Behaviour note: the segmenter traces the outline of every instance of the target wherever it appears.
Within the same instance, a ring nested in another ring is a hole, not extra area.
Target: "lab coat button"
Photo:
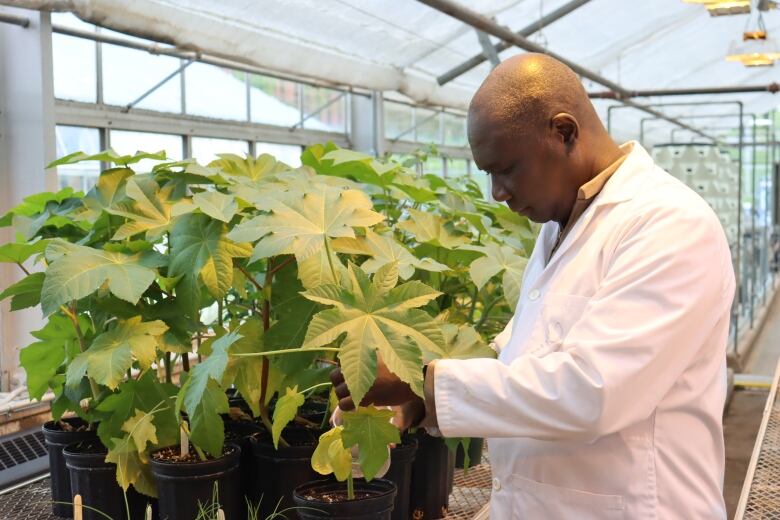
[[[532,301],[534,301],[538,299],[540,295],[540,291],[536,289],[533,290],[528,293],[528,298]]]
[[[501,483],[499,479],[494,477],[492,480],[492,486],[494,491],[500,491],[501,489]]]

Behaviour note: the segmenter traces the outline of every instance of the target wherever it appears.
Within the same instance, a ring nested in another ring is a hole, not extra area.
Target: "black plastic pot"
[[[469,460],[469,467],[475,466],[481,463],[484,442],[484,438],[471,438],[468,450]],[[463,446],[459,444],[457,449],[455,461],[455,467],[459,469],[464,469],[465,462]]]
[[[280,511],[293,505],[292,495],[294,490],[304,483],[323,478],[311,468],[311,457],[315,449],[321,432],[314,430],[295,426],[286,428],[281,436],[290,443],[290,447],[281,447],[275,449],[269,436],[254,436],[250,439],[253,461],[252,489],[249,497],[253,504],[260,504],[260,518],[265,518],[276,510]]]
[[[116,464],[105,462],[107,450],[98,440],[92,440],[68,445],[63,453],[70,476],[71,489],[74,496],[81,495],[83,510],[83,520],[105,520],[106,515],[114,520],[144,520],[147,506],[154,499],[144,496],[131,487],[127,490],[127,509],[123,490],[116,481]]]
[[[63,454],[63,449],[70,444],[90,440],[97,440],[97,430],[73,431],[64,431],[59,423],[54,421],[47,421],[42,428],[49,457],[51,492],[53,504],[52,509],[54,515],[67,518],[72,518],[72,498],[70,477]],[[75,428],[86,427],[88,423],[78,418],[70,418],[59,421],[67,423]]]
[[[391,520],[409,520],[411,517],[409,508],[410,504],[410,495],[412,468],[412,463],[417,452],[418,442],[416,438],[412,436],[404,436],[401,443],[391,450],[391,463],[388,471],[383,478],[394,483],[397,488]]]
[[[321,519],[344,520],[391,520],[396,488],[395,483],[382,479],[374,479],[368,483],[361,479],[355,480],[354,487],[356,495],[363,494],[369,494],[370,496],[347,501],[329,502],[310,497],[332,492],[346,492],[346,482],[322,481],[309,482],[298,487],[294,491],[294,501],[297,513],[302,520],[317,520]]]
[[[243,519],[247,513],[242,493],[239,470],[240,448],[237,444],[226,443],[223,456],[213,460],[190,462],[178,462],[163,460],[156,460],[153,453],[151,459],[151,468],[155,478],[158,496],[160,518],[166,520],[194,520],[198,515],[199,505],[206,509],[213,507],[213,499],[216,485],[217,503],[224,512],[227,519]]]
[[[446,516],[450,494],[453,486],[454,466],[454,452],[450,451],[442,438],[431,436],[419,431],[416,435],[419,444],[412,466],[412,481],[410,491],[410,518],[429,520],[442,518]]]
[[[237,444],[241,449],[241,453],[239,461],[239,472],[243,495],[250,498],[252,490],[253,468],[254,463],[251,448],[250,438],[262,430],[262,426],[254,422],[225,420],[225,441]]]

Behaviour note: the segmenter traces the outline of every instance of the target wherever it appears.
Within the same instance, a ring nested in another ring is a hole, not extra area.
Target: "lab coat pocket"
[[[545,298],[540,319],[545,341],[540,345],[535,354],[543,355],[560,350],[571,328],[580,318],[590,298],[582,296],[553,292],[549,292]]]
[[[599,494],[542,483],[517,475],[512,475],[511,483],[513,493],[512,520],[535,520],[539,519],[550,520],[625,520],[625,501],[623,496],[615,495]]]

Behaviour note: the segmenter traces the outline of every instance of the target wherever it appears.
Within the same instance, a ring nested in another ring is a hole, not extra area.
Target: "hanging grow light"
[[[780,51],[775,40],[769,37],[765,27],[760,11],[758,14],[756,27],[751,30],[745,30],[741,42],[733,42],[726,60],[739,62],[748,67],[760,67],[773,66],[775,61],[780,59]]]
[[[683,2],[688,3],[701,4],[705,6],[711,16],[737,15],[750,13],[751,9],[751,0],[683,0]]]

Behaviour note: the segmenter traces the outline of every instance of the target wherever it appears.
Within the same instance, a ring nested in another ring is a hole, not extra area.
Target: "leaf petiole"
[[[319,348],[295,349],[286,349],[252,353],[231,353],[230,356],[241,357],[259,357],[298,353],[313,351],[341,352],[340,349],[335,347],[317,347]]]

